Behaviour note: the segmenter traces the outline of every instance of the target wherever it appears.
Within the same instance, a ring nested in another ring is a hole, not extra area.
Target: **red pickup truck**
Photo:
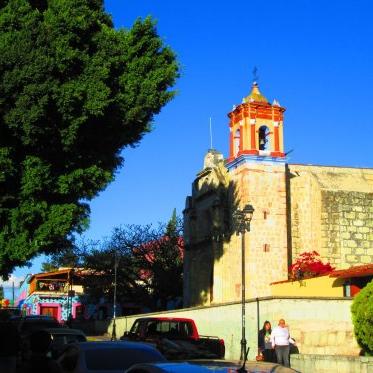
[[[170,360],[180,360],[201,359],[212,358],[210,359],[224,358],[225,352],[225,347],[224,340],[217,337],[207,336],[200,336],[196,326],[194,320],[186,318],[149,317],[147,318],[140,318],[136,319],[129,332],[125,332],[121,339],[122,340],[143,341],[153,344],[164,356]]]

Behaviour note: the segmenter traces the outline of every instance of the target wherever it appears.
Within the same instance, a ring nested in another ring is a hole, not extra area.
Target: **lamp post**
[[[112,330],[111,341],[115,341],[117,340],[116,331],[116,311],[117,285],[117,269],[118,265],[117,254],[115,250],[114,257],[115,257],[114,264],[114,285],[113,304],[113,325]]]
[[[241,288],[242,292],[241,301],[242,310],[241,319],[242,334],[241,343],[241,347],[240,360],[246,360],[246,349],[247,343],[245,335],[245,297],[246,299],[245,290],[245,233],[250,231],[250,225],[254,211],[253,205],[248,204],[241,210],[237,209],[233,214],[234,222],[234,226],[237,235],[241,235]]]

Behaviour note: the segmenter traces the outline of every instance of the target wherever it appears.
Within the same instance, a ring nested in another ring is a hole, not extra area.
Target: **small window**
[[[184,322],[180,323],[180,334],[183,336],[187,337],[191,337],[193,335],[193,331],[192,326],[189,322]]]
[[[158,323],[155,321],[150,323],[149,323],[147,327],[147,333],[149,336],[153,336],[159,333],[160,329],[160,323]]]
[[[140,322],[138,321],[136,321],[133,326],[132,326],[130,330],[130,334],[138,336],[140,336]]]

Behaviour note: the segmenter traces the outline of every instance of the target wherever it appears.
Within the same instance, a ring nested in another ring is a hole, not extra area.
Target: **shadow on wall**
[[[198,174],[192,188],[192,196],[187,197],[184,213],[184,233],[185,245],[184,268],[184,307],[209,304],[213,301],[214,263],[224,255],[224,244],[230,242],[232,236],[235,232],[233,217],[233,211],[243,207],[239,205],[239,195],[236,183],[229,179],[228,173],[222,161],[214,167],[207,167]]]
[[[286,204],[287,206],[286,213],[287,241],[287,250],[288,264],[287,262],[288,269],[291,265],[293,260],[292,249],[293,242],[292,241],[292,229],[291,206],[291,186],[290,188],[291,179],[296,177],[300,175],[297,175],[290,172],[288,164],[286,164]]]

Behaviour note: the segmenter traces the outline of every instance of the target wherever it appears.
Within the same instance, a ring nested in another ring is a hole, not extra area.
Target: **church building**
[[[241,294],[241,236],[236,233],[234,213],[249,203],[255,209],[249,231],[245,233],[244,241],[246,298],[271,296],[271,283],[288,279],[288,268],[299,254],[306,251],[317,251],[323,260],[330,262],[333,267],[341,269],[373,262],[373,169],[293,164],[288,164],[284,147],[284,109],[276,99],[271,104],[260,91],[258,84],[254,82],[250,94],[228,114],[229,122],[229,154],[227,158],[214,149],[210,149],[205,156],[203,169],[198,173],[193,183],[191,196],[187,196],[184,217],[185,254],[184,259],[184,307],[240,301]]]

